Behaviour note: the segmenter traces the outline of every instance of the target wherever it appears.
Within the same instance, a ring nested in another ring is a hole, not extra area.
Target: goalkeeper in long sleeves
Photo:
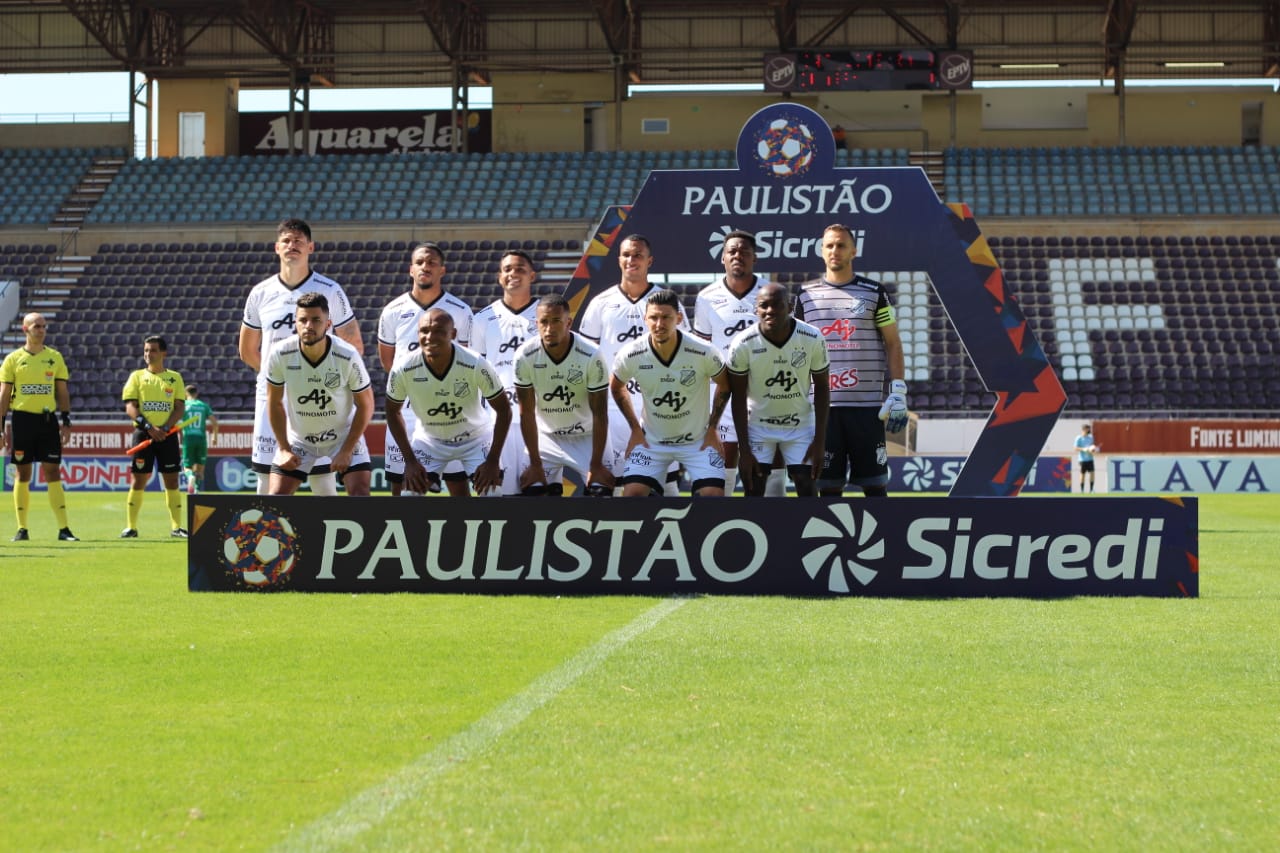
[[[823,277],[803,284],[796,306],[796,316],[821,330],[830,356],[830,413],[826,437],[825,465],[817,484],[821,495],[841,495],[846,485],[860,487],[867,496],[885,496],[888,477],[886,433],[904,430],[909,417],[903,348],[892,303],[880,283],[855,274],[852,266],[858,250],[850,229],[843,225],[831,225],[824,232],[820,249],[826,267]]]

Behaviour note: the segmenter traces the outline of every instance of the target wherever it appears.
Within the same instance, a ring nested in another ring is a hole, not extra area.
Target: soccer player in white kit
[[[526,341],[537,336],[536,323],[537,303],[533,296],[532,288],[537,276],[532,259],[525,251],[514,249],[506,252],[500,260],[498,280],[503,296],[475,313],[470,346],[489,362],[499,375],[512,407],[516,405],[514,362],[516,353]],[[520,479],[529,462],[521,430],[515,427],[509,431],[502,450],[503,483],[501,489],[491,494],[496,496],[521,494]]]
[[[757,324],[736,335],[730,343],[728,360],[729,382],[733,394],[731,408],[739,441],[741,473],[746,496],[765,495],[765,483],[776,453],[780,453],[800,496],[817,496],[816,481],[823,468],[826,430],[830,399],[829,374],[830,361],[821,330],[794,318],[790,312],[790,295],[783,286],[770,282],[761,287],[756,299]]]
[[[648,274],[654,260],[649,240],[642,235],[632,234],[622,240],[619,246],[620,283],[596,295],[585,306],[578,328],[579,333],[596,344],[605,363],[612,369],[617,353],[629,343],[645,338],[645,300],[660,288],[648,281]],[[630,436],[630,426],[616,404],[610,407],[610,438],[615,477],[621,476]],[[635,383],[628,383],[627,390],[633,398],[633,410],[642,406]],[[671,496],[677,493],[674,472],[670,472],[665,491]],[[679,328],[689,331],[681,311]]]
[[[754,273],[757,244],[753,233],[735,229],[725,236],[721,258],[725,273],[697,294],[691,326],[693,333],[715,346],[727,359],[729,342],[733,337],[756,323],[756,298],[760,288],[769,279]],[[737,478],[738,458],[737,436],[731,412],[726,410],[718,426],[725,459],[725,489],[727,494],[733,494]],[[785,479],[779,485],[785,494]]]
[[[296,302],[300,294],[313,291],[324,294],[330,306],[330,316],[335,334],[362,353],[363,345],[360,329],[343,288],[335,281],[310,269],[310,258],[315,249],[311,229],[304,220],[290,218],[279,224],[274,249],[280,261],[280,271],[255,285],[246,300],[239,336],[239,355],[242,361],[257,373],[252,458],[253,469],[258,475],[257,493],[266,494],[269,487],[269,474],[276,450],[276,441],[266,417],[267,382],[265,376],[265,363],[272,345],[293,335]],[[314,494],[336,495],[336,482],[330,474],[327,460],[320,460],[308,481]]]
[[[379,359],[384,371],[389,373],[395,361],[408,353],[417,352],[419,345],[419,323],[423,315],[434,306],[444,309],[453,317],[457,336],[456,341],[464,347],[469,346],[473,325],[473,311],[466,302],[443,289],[443,280],[447,270],[442,246],[430,241],[417,244],[412,250],[409,271],[411,289],[387,304],[380,314],[377,333]],[[405,458],[387,426],[385,445],[385,471],[393,496],[401,493]],[[466,475],[458,468],[444,479],[452,494],[467,494]],[[416,421],[412,407],[407,405],[402,409],[407,431],[412,434]],[[440,491],[439,483],[434,481],[428,489],[434,492]]]
[[[678,295],[669,290],[659,290],[647,299],[645,319],[649,334],[621,350],[614,361],[610,390],[631,431],[623,477],[623,496],[646,496],[654,492],[663,493],[665,474],[673,463],[683,465],[691,480],[693,494],[700,496],[722,496],[724,492],[724,464],[718,436],[718,423],[730,396],[723,356],[713,347],[679,331],[682,314]],[[627,384],[635,382],[643,403],[643,421],[635,414]],[[708,382],[715,388],[714,404],[708,390]]]
[[[371,461],[364,435],[375,409],[371,382],[361,354],[345,341],[328,335],[331,326],[327,299],[321,293],[309,292],[298,298],[295,318],[296,336],[277,343],[269,353],[265,371],[268,384],[267,415],[278,447],[270,474],[270,495],[292,495],[319,459],[328,457],[350,496],[369,496],[371,478]]]
[[[399,445],[413,450],[405,457],[404,494],[424,492],[430,474],[441,474],[449,463],[460,463],[464,472],[469,472],[477,494],[501,487],[500,453],[511,422],[511,408],[504,389],[492,366],[475,352],[454,343],[456,332],[451,314],[441,308],[431,308],[419,323],[419,349],[396,360],[388,376],[386,395],[386,420]],[[416,410],[417,423],[411,436],[406,429],[401,411],[407,402]],[[450,495],[468,496],[470,492],[455,493],[451,488]],[[484,407],[486,400],[493,411],[492,416]]]
[[[562,471],[566,466],[579,473],[589,496],[608,496],[616,481],[604,455],[609,445],[608,395],[609,373],[597,347],[570,330],[570,305],[564,296],[556,293],[538,300],[536,312],[537,336],[524,343],[516,353],[513,367],[521,434],[530,461],[519,483],[524,494],[562,495]]]

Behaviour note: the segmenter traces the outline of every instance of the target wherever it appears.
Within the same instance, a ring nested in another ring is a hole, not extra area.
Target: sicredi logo
[[[807,235],[801,236],[775,230],[763,230],[755,234],[757,260],[766,260],[780,258],[795,259],[808,258],[817,261],[821,259],[821,236]],[[723,225],[709,233],[708,255],[717,260],[722,257],[727,234],[734,230],[728,225]],[[852,231],[857,252],[860,257],[865,251],[866,232],[865,228]]]

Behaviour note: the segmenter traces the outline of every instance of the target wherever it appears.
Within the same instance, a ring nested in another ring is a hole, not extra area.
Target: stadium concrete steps
[[[914,150],[909,152],[909,163],[923,168],[933,187],[940,197],[945,197],[946,173],[945,155],[943,151],[933,150]]]
[[[125,163],[125,159],[121,157],[102,156],[95,158],[77,185],[63,201],[59,209],[53,216],[50,230],[66,231],[80,228],[89,212],[100,200]]]
[[[549,251],[542,265],[539,279],[545,284],[568,284],[572,278],[581,256],[581,252],[563,251]]]

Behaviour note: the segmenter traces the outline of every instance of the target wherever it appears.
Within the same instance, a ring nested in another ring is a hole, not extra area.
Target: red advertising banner
[[[1280,454],[1280,420],[1184,419],[1180,420],[1148,420],[1094,421],[1093,426],[1094,438],[1104,454],[1113,454],[1252,455]]]
[[[126,424],[75,423],[70,439],[64,447],[64,457],[108,457],[117,453],[124,459],[124,452],[131,444],[134,429]],[[218,442],[208,448],[210,456],[250,456],[252,452],[252,424],[248,422],[220,422]],[[371,455],[382,455],[385,449],[385,422],[372,423],[366,432],[366,439]]]

